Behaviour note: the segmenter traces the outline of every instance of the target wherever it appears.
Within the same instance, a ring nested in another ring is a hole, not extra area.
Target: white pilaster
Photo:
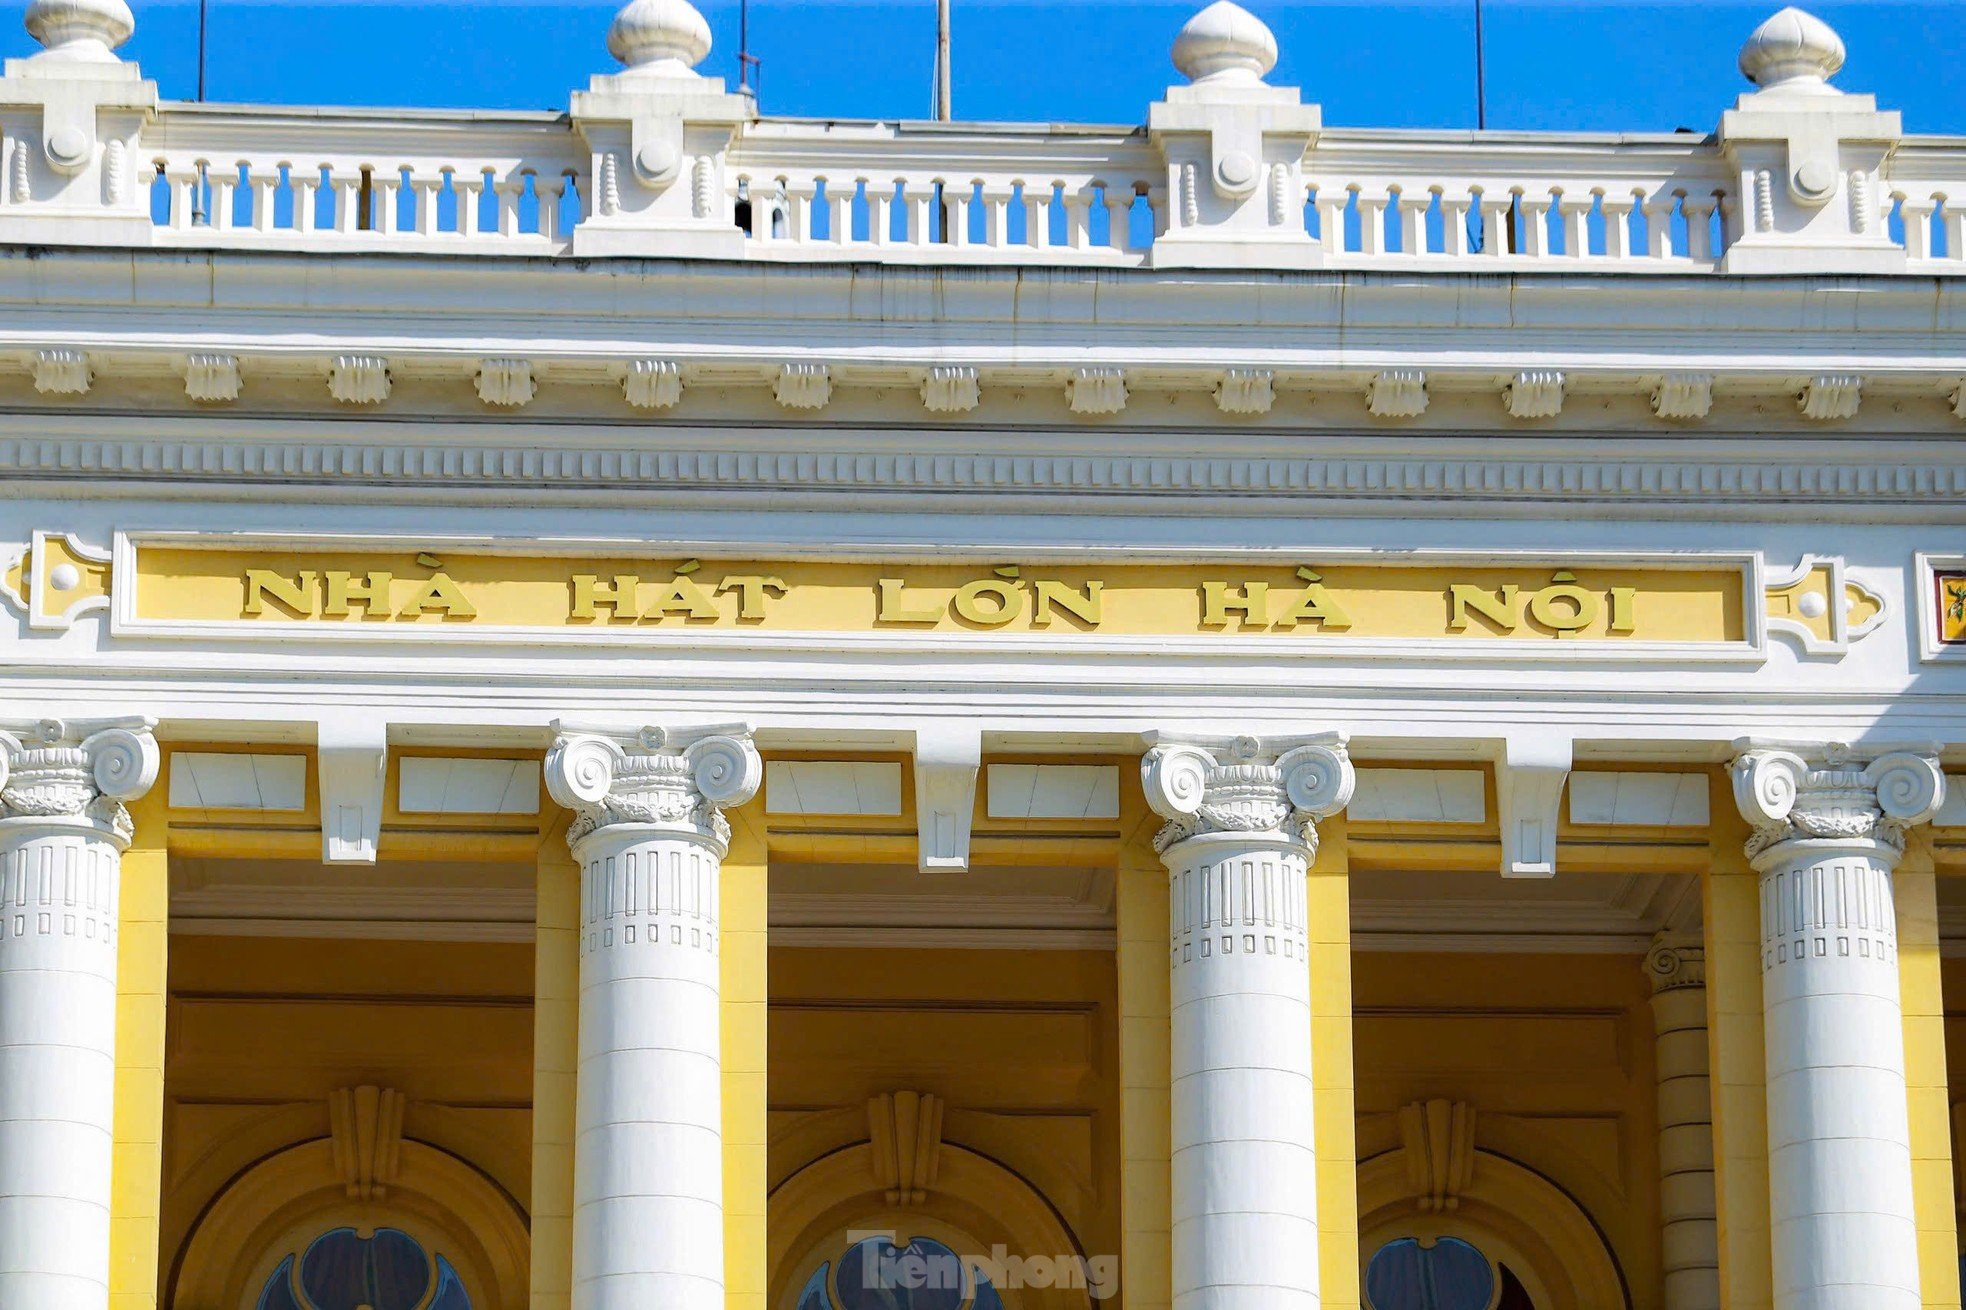
[[[1699,943],[1661,934],[1645,960],[1646,972],[1653,989],[1661,1194],[1661,1225],[1665,1310],[1720,1310],[1718,1239],[1704,951]]]
[[[1155,841],[1170,872],[1171,948],[1172,1256],[1174,1310],[1316,1310],[1319,1300],[1306,875],[1316,847],[1315,821],[1344,809],[1356,780],[1341,736],[1280,740],[1247,738],[1158,743],[1142,762],[1148,803],[1169,822]]]
[[[560,725],[561,733],[547,758],[547,783],[555,799],[577,812],[568,840],[583,870],[572,1306],[577,1310],[722,1310],[724,1297],[718,881],[730,834],[720,807],[749,800],[761,782],[762,764],[745,728],[722,728],[670,734],[653,728],[630,734]]]
[[[1755,830],[1746,850],[1761,878],[1763,979],[1775,1303],[1787,1310],[1915,1310],[1921,1303],[1892,878],[1908,827],[1929,819],[1943,799],[1944,778],[1932,753],[1908,750],[1885,752],[1749,742],[1733,766],[1737,803]]]
[[[0,1304],[11,1310],[102,1310],[108,1298],[117,978],[116,945],[120,859],[134,831],[122,801],[142,795],[158,775],[159,756],[148,719],[0,726]]]

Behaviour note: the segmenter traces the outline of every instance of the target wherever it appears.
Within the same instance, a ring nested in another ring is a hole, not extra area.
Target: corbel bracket
[[[1560,803],[1573,757],[1573,741],[1551,732],[1507,737],[1497,771],[1497,792],[1502,851],[1501,875],[1508,878],[1550,878],[1556,875],[1556,850]]]
[[[925,724],[916,731],[915,766],[916,809],[919,834],[919,870],[924,873],[961,873],[969,870],[969,852],[977,782],[981,759],[981,729],[954,723]]]
[[[383,812],[387,753],[387,723],[358,715],[350,719],[322,720],[318,726],[318,768],[324,861],[329,864],[376,863]]]

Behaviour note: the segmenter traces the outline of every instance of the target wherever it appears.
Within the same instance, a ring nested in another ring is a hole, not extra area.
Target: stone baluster
[[[1646,957],[1645,968],[1653,990],[1660,1167],[1664,1310],[1719,1310],[1718,1241],[1704,950],[1698,941],[1661,934]]]
[[[150,720],[134,720],[0,725],[0,1304],[11,1310],[101,1310],[109,1298],[110,1240],[120,858],[134,832],[124,801],[141,796],[155,780],[160,759]]]
[[[545,766],[551,795],[577,813],[567,839],[582,870],[578,1086],[577,1090],[572,1310],[723,1310],[724,1272],[718,885],[730,831],[720,809],[749,800],[759,785],[763,766],[745,728],[725,728],[668,734],[654,728],[631,734],[563,726]]]
[[[1762,960],[1775,1305],[1792,1310],[1916,1310],[1921,1301],[1893,880],[1908,828],[1931,818],[1943,798],[1944,780],[1933,751],[1857,752],[1844,747],[1749,744],[1732,766],[1737,804],[1754,829],[1746,851],[1761,880]]]
[[[1170,873],[1171,947],[1172,1273],[1174,1310],[1313,1310],[1320,1304],[1307,921],[1307,876],[1316,841],[1315,822],[1344,808],[1356,780],[1341,736],[1279,740],[1201,740],[1155,745],[1142,763],[1148,803],[1169,822],[1155,840]]]

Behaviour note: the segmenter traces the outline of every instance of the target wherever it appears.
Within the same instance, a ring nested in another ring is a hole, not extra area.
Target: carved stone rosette
[[[1350,801],[1357,780],[1341,734],[1325,734],[1317,737],[1267,743],[1251,735],[1213,743],[1168,743],[1155,746],[1143,759],[1143,784],[1149,805],[1168,822],[1155,838],[1156,850],[1164,854],[1179,843],[1207,834],[1274,834],[1281,840],[1302,843],[1313,856],[1316,848],[1316,821],[1341,811]]]
[[[52,820],[95,830],[96,834],[124,849],[133,835],[133,825],[123,802],[143,795],[155,781],[161,762],[151,719],[72,722],[51,719],[28,724],[0,724],[0,821],[29,819]]]
[[[562,732],[547,756],[545,774],[550,795],[577,815],[568,832],[568,842],[577,851],[588,837],[615,825],[630,824],[661,829],[675,836],[695,837],[724,854],[730,835],[721,807],[742,804],[754,796],[762,780],[762,763],[747,729],[715,729],[692,735],[671,733],[651,726],[632,733],[570,729]]]

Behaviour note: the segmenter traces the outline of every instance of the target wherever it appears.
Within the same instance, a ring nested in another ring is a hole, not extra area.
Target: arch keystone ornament
[[[117,982],[116,934],[121,856],[135,832],[124,802],[142,796],[156,780],[160,758],[150,719],[0,723],[0,1084],[0,1306],[30,1310],[100,1310],[108,1298]]]
[[[1798,1310],[1912,1310],[1921,1305],[1893,883],[1908,829],[1933,817],[1945,795],[1936,746],[1867,748],[1744,741],[1732,768],[1737,805],[1754,830],[1745,851],[1761,878],[1763,995],[1767,1075],[1772,1241],[1776,1304]]]
[[[572,1310],[723,1310],[724,1289],[718,880],[731,833],[721,809],[748,801],[761,785],[762,764],[748,728],[741,725],[670,731],[655,727],[627,731],[562,723],[545,763],[552,798],[576,813],[567,838],[581,869],[579,1068],[576,1119]]]
[[[1156,742],[1142,761],[1146,800],[1168,822],[1154,841],[1170,873],[1171,940],[1173,1280],[1174,1310],[1313,1310],[1320,1304],[1306,880],[1317,843],[1316,823],[1348,805],[1357,781],[1342,734],[1285,738],[1191,738]]]

